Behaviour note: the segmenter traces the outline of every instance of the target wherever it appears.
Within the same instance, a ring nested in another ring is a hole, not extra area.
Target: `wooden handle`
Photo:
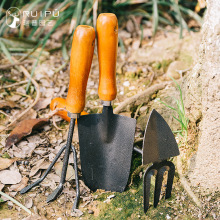
[[[116,61],[117,57],[118,39],[118,23],[117,18],[115,14],[109,13],[102,13],[104,14],[100,14],[97,20],[97,26],[98,48],[99,70],[99,88],[98,90],[99,98],[104,101],[111,101],[115,99],[117,94],[116,81]]]
[[[53,111],[58,108],[61,109],[61,108],[65,109],[67,105],[66,103],[66,99],[60,98],[59,97],[54,99],[53,99],[50,104],[50,109]],[[54,114],[59,116],[65,120],[69,122],[70,122],[71,118],[70,120],[70,117],[68,117],[68,114],[66,110],[60,110],[58,111]],[[87,115],[88,113],[84,111],[83,112],[82,110],[81,115]],[[77,124],[77,119],[76,122]]]
[[[79,25],[76,29],[74,33],[72,44],[70,63],[70,79],[68,92],[66,100],[66,108],[68,112],[75,113],[81,113],[85,106],[85,96],[87,83],[91,65],[94,51],[95,39],[95,31],[93,27],[85,25]]]

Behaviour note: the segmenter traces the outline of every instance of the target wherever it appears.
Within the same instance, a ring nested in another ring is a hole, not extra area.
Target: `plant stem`
[[[32,215],[32,212],[20,203],[19,202],[8,195],[4,193],[1,191],[0,190],[0,195],[4,196],[5,197],[20,207],[30,215]]]

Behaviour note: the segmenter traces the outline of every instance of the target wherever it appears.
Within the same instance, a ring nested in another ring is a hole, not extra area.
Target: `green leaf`
[[[0,40],[0,45],[1,49],[7,58],[10,62],[14,63],[11,57],[10,53],[1,39]]]
[[[190,16],[198,22],[200,26],[202,25],[203,21],[203,20],[198,14],[191,10],[192,9],[186,8],[184,7],[179,5],[179,9],[183,12]]]

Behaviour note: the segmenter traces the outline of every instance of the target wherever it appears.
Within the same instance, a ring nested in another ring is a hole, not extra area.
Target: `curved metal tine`
[[[145,172],[144,175],[143,186],[144,196],[143,194],[144,204],[144,212],[146,213],[149,208],[150,192],[151,181],[151,177],[157,173],[157,164],[154,164],[148,168]]]
[[[58,186],[47,198],[47,202],[50,202],[56,199],[60,194],[63,189],[63,186],[65,182],[67,169],[69,158],[69,156],[72,140],[74,130],[75,122],[75,118],[71,118],[69,129],[67,140],[66,149],[65,148],[65,153],[63,161],[63,165],[62,169],[60,182]]]
[[[159,165],[158,167],[158,171],[156,177],[155,185],[154,200],[154,207],[158,207],[157,206],[159,202],[161,191],[163,179],[163,174],[164,176],[165,171],[167,171],[168,167],[164,166],[163,162],[162,162],[157,165]]]
[[[169,168],[167,180],[167,185],[165,199],[167,199],[171,197],[171,196],[173,181],[175,173],[175,165],[170,161],[166,161],[167,163],[166,167],[167,165]]]
[[[134,147],[133,150],[138,153],[142,155],[143,155],[143,150],[136,147]]]
[[[75,175],[76,187],[76,197],[73,205],[72,210],[77,209],[79,201],[80,195],[79,179],[78,176],[77,160],[77,154],[74,146],[72,144],[71,147],[73,152],[74,164]]]
[[[22,194],[23,194],[29,191],[34,187],[41,183],[46,177],[51,170],[54,165],[58,159],[59,158],[66,147],[66,145],[64,145],[59,151],[55,157],[52,162],[49,166],[48,168],[44,173],[41,178],[36,181],[33,183],[23,188],[20,192]]]

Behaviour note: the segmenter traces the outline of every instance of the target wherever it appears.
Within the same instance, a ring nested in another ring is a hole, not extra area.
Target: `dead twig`
[[[152,72],[150,79],[150,81],[148,85],[149,87],[151,85],[156,74],[155,73],[153,70],[154,69],[149,66],[147,67],[148,71]]]
[[[0,114],[2,114],[6,116],[7,117],[11,117],[9,115],[4,112],[5,111],[0,110]]]
[[[65,62],[65,63],[55,70],[54,69],[54,74],[58,73],[60,71],[66,67],[69,63],[69,60]]]
[[[28,82],[29,81],[26,80],[18,82],[12,84],[0,87],[0,89],[10,88],[15,86],[24,84]]]
[[[65,111],[67,109],[65,108],[56,108],[56,109],[50,112],[46,115],[45,114],[45,118],[49,118],[48,119],[52,118],[53,123],[54,127],[58,130],[65,130],[67,129],[62,129],[57,126],[55,120],[54,116],[55,116],[57,112],[61,111]]]
[[[143,105],[142,103],[141,105],[139,105],[135,113],[134,118],[135,119],[136,119],[140,109]]]
[[[148,97],[149,100],[150,95],[151,95],[157,91],[160,90],[164,89],[170,82],[168,83],[169,82],[165,82],[163,83],[157,84],[152,86],[137,94],[133,96],[128,98],[124,101],[118,106],[114,109],[114,113],[117,114],[121,112],[129,105],[133,104],[139,99],[146,97]]]
[[[98,0],[95,0],[93,6],[93,25],[95,29],[96,27],[97,13],[98,7]]]
[[[52,117],[54,127],[58,130],[63,131],[67,129],[65,129],[59,128],[57,125],[54,117]]]
[[[28,64],[33,63],[33,60],[27,60],[20,62],[16,62],[12,64],[8,64],[2,65],[0,67],[1,70],[4,70],[14,66]]]
[[[56,108],[56,109],[52,111],[45,115],[45,119],[46,118],[50,119],[51,118],[55,115],[57,115],[55,114],[59,111],[64,111],[67,109],[65,108]]]

